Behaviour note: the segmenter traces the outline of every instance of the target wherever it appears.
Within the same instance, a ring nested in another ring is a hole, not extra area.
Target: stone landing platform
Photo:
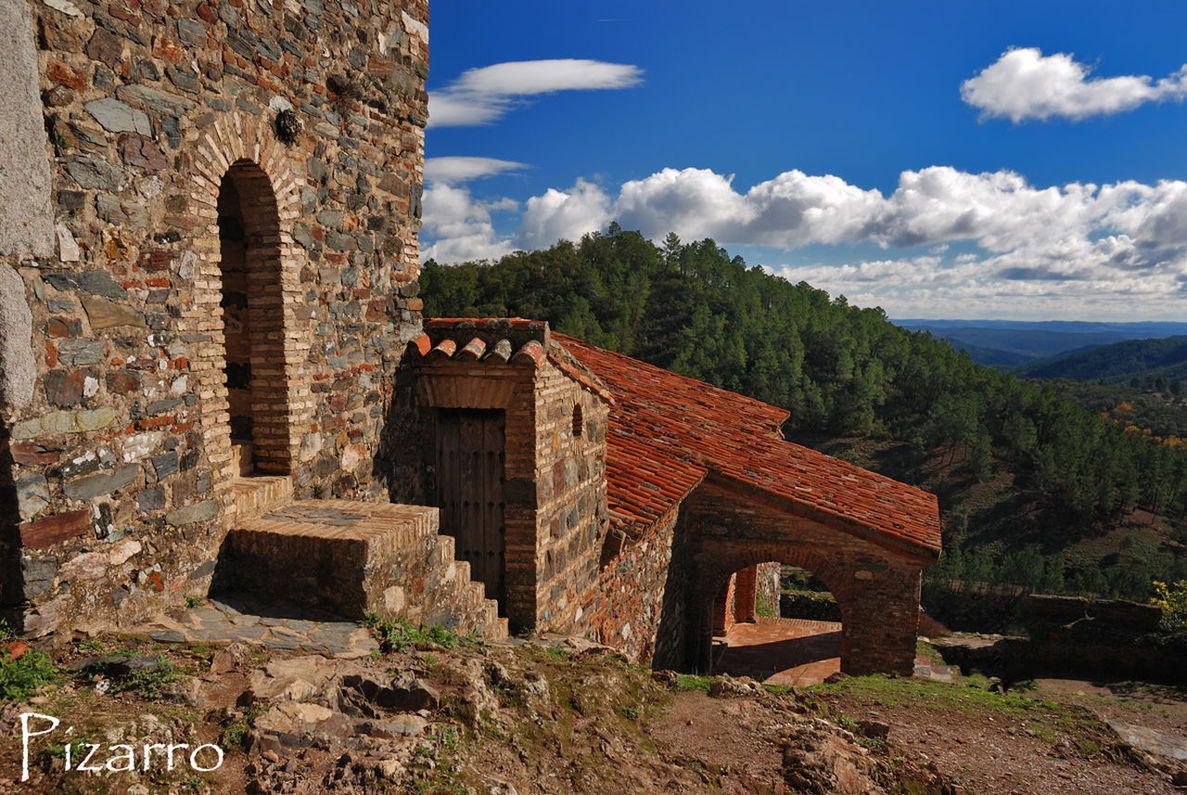
[[[438,508],[352,500],[303,500],[240,523],[228,533],[220,553],[211,594],[223,604],[246,603],[284,604],[292,619],[301,620],[314,613],[356,621],[369,614],[446,627],[464,635],[473,632],[490,641],[507,637],[507,620],[499,617],[497,602],[486,599],[483,585],[470,579],[469,563],[454,560],[454,538],[438,534]]]

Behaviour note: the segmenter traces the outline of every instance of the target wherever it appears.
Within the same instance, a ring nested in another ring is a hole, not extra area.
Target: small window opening
[[[572,433],[575,438],[579,438],[582,437],[583,429],[583,413],[581,405],[578,404],[573,407]]]

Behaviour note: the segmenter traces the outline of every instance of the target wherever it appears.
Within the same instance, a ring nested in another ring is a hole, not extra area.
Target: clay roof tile
[[[650,523],[659,519],[709,474],[783,502],[789,511],[897,546],[903,545],[931,557],[941,548],[936,496],[783,439],[779,428],[789,415],[785,410],[593,346],[561,334],[552,337],[609,390],[613,398],[607,440],[608,497],[611,514],[626,523]],[[641,484],[658,484],[659,488],[644,489]]]

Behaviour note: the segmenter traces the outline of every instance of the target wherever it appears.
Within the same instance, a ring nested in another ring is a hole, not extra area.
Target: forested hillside
[[[1078,380],[1102,380],[1119,383],[1148,378],[1152,380],[1161,378],[1163,388],[1187,377],[1187,335],[1159,339],[1131,340],[1062,356],[1058,358],[1022,367],[1017,371],[1019,375],[1032,378],[1066,378]]]
[[[1012,583],[1034,588],[1146,597],[1151,577],[1187,579],[1183,515],[1187,506],[1187,452],[1150,440],[1046,390],[980,365],[924,332],[911,332],[889,323],[881,309],[859,309],[804,283],[794,285],[730,255],[711,240],[683,244],[672,234],[660,248],[639,235],[612,226],[609,232],[530,253],[516,252],[494,263],[444,267],[428,261],[420,277],[426,315],[519,316],[546,319],[559,331],[790,409],[787,436],[935,491],[941,497],[947,551],[938,575],[949,578]]]

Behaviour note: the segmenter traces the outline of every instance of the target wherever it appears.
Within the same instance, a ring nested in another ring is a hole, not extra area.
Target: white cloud
[[[1156,82],[1147,75],[1090,78],[1092,67],[1075,61],[1071,54],[1059,53],[1044,57],[1038,48],[1020,48],[1007,51],[993,64],[961,85],[961,96],[966,103],[981,110],[983,117],[1006,117],[1017,123],[1029,119],[1045,120],[1054,116],[1077,120],[1098,115],[1108,115],[1130,110],[1144,103],[1171,99],[1182,100],[1187,93],[1187,66]]]
[[[567,90],[615,89],[635,86],[641,82],[641,71],[637,66],[584,59],[549,59],[529,61],[508,62],[467,70],[448,90],[463,91],[502,96],[534,95]]]
[[[893,194],[854,186],[835,176],[788,171],[741,192],[730,177],[703,169],[669,169],[623,184],[616,195],[582,179],[566,191],[551,189],[526,201],[515,234],[497,235],[489,214],[495,209],[513,209],[507,199],[480,204],[461,188],[432,186],[426,194],[426,240],[436,240],[425,252],[443,262],[494,256],[514,248],[542,248],[561,238],[574,240],[615,220],[659,242],[671,230],[687,241],[711,236],[722,246],[763,246],[790,251],[812,245],[855,246],[872,243],[907,255],[850,264],[800,266],[785,275],[849,297],[853,303],[880,304],[899,315],[933,316],[942,311],[969,313],[970,307],[1011,317],[1023,311],[1041,318],[1063,302],[1062,316],[1093,311],[1098,315],[1131,316],[1138,305],[1152,317],[1180,315],[1187,295],[1187,182],[1088,184],[1038,187],[1014,172],[970,173],[940,166],[903,172]]]
[[[610,221],[610,198],[595,184],[579,179],[569,191],[549,189],[544,195],[528,198],[517,238],[523,248],[533,249],[546,247],[561,239],[578,240],[585,234],[603,229]]]
[[[468,189],[444,184],[432,184],[424,190],[422,238],[434,241],[420,252],[422,260],[435,259],[444,263],[481,259],[497,259],[513,250],[511,243],[496,232],[491,215],[492,211],[518,210],[518,203],[510,199],[501,199],[491,202],[475,200]]]
[[[451,184],[528,168],[524,163],[484,157],[446,156],[425,159],[425,180],[441,184]]]
[[[618,89],[632,87],[642,82],[642,70],[636,66],[583,59],[546,59],[530,61],[508,62],[468,70],[452,83],[444,88],[429,93],[429,127],[485,125],[498,120],[524,98],[561,91]]]

